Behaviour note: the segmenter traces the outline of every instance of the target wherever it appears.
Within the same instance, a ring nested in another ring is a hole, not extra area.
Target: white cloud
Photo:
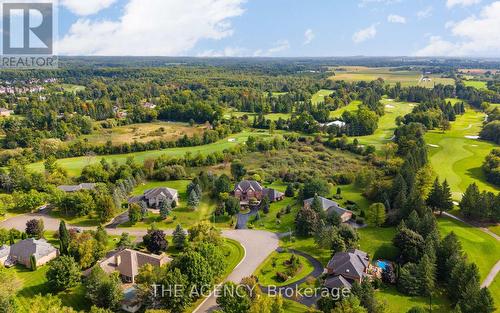
[[[62,0],[61,3],[64,6],[74,14],[82,16],[94,14],[112,5],[117,0]]]
[[[240,57],[247,56],[248,54],[248,50],[243,48],[235,47],[225,47],[224,49],[220,51],[214,50],[206,50],[198,54],[197,56],[202,57]]]
[[[431,6],[429,6],[423,9],[418,11],[416,15],[420,19],[428,18],[428,17],[432,16],[433,7]]]
[[[447,23],[452,35],[459,39],[456,41],[448,41],[436,36],[430,38],[430,41],[427,46],[417,51],[415,54],[421,56],[499,56],[500,46],[500,32],[497,31],[500,29],[500,1],[496,1],[482,8],[479,18],[473,15],[461,21],[453,23]]]
[[[477,4],[481,2],[481,0],[447,0],[446,5],[449,8],[451,8],[458,5],[463,7]]]
[[[290,48],[290,44],[288,40],[278,40],[272,47],[266,50],[264,49],[259,49],[254,52],[253,55],[255,57],[271,56],[275,54],[289,49]]]
[[[312,29],[307,29],[304,34],[304,45],[307,45],[311,43],[315,37],[315,35]]]
[[[79,19],[71,26],[68,32],[58,43],[60,54],[78,55],[179,55],[191,50],[201,39],[211,39],[218,40],[232,35],[233,31],[229,19],[242,15],[244,11],[242,5],[246,0],[199,0],[195,1],[175,0],[151,0],[145,5],[143,0],[128,0],[122,16],[117,20],[93,20],[86,18]]]
[[[360,43],[372,38],[376,37],[377,30],[376,28],[377,24],[374,24],[364,29],[362,29],[357,32],[353,34],[352,39],[355,43]]]
[[[392,14],[387,17],[387,21],[391,23],[398,23],[405,24],[406,22],[406,18],[402,16],[394,14]]]

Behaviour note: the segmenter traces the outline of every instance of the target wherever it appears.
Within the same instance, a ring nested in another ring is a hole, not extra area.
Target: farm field
[[[473,87],[477,89],[487,89],[487,83],[483,81],[468,80],[464,80],[463,82],[465,86],[468,86]]]
[[[386,83],[393,84],[400,82],[402,86],[421,86],[431,88],[436,84],[454,85],[454,80],[450,78],[442,78],[437,75],[428,75],[431,79],[431,81],[421,81],[422,75],[420,71],[395,71],[390,68],[372,68],[360,66],[345,66],[343,67],[332,68],[335,74],[329,78],[333,80],[342,80],[351,82],[356,81],[372,81],[382,77]]]
[[[70,92],[75,93],[80,91],[84,91],[85,90],[85,86],[80,85],[68,84],[61,84],[58,86],[62,87],[65,92]]]
[[[430,162],[434,169],[439,169],[439,173],[440,179],[447,179],[453,194],[453,198],[457,200],[461,199],[461,196],[469,184],[475,182],[481,190],[496,192],[500,190],[487,182],[481,167],[485,157],[496,145],[490,142],[474,139],[467,138],[464,136],[478,136],[485,114],[471,109],[468,109],[464,115],[457,116],[457,120],[451,123],[451,129],[443,133],[439,130],[428,131],[424,137],[429,147]]]
[[[109,129],[99,127],[91,134],[81,136],[81,139],[85,140],[92,144],[104,144],[108,141],[111,141],[114,145],[126,143],[130,143],[134,141],[141,142],[148,142],[154,140],[176,140],[186,135],[190,137],[196,134],[201,135],[206,128],[205,126],[199,125],[191,127],[189,124],[185,123],[163,122],[159,121],[158,122],[131,124],[132,125],[119,126]]]
[[[333,91],[334,90],[321,89],[312,96],[311,100],[313,104],[317,104],[324,101],[325,96],[326,96],[330,95]]]
[[[233,147],[246,141],[249,136],[266,137],[270,136],[267,131],[246,131],[232,135],[228,138],[223,139],[211,144],[192,147],[184,147],[137,152],[122,154],[98,156],[88,156],[61,159],[57,160],[57,164],[68,171],[70,176],[76,176],[80,174],[82,169],[87,165],[97,163],[103,158],[110,162],[116,161],[119,163],[125,163],[128,157],[133,157],[138,162],[142,162],[146,159],[159,157],[161,155],[166,155],[174,157],[180,157],[188,153],[195,155],[199,153],[205,155]],[[28,166],[29,169],[40,172],[43,172],[43,162],[36,162]]]

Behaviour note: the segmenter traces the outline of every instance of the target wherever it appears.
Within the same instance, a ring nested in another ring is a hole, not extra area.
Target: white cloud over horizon
[[[479,16],[472,15],[458,22],[447,22],[446,25],[450,30],[452,35],[458,39],[456,41],[446,40],[439,36],[431,36],[428,45],[414,53],[418,56],[471,56],[473,55],[480,56],[496,55],[500,49],[500,15],[500,1],[496,1],[484,7],[483,7]]]
[[[354,43],[360,43],[373,38],[376,36],[377,32],[377,24],[372,24],[372,25],[366,28],[362,29],[358,31],[353,34],[352,39]]]
[[[429,17],[432,16],[433,7],[431,6],[429,6],[421,10],[417,11],[416,16],[420,19],[424,19]]]
[[[207,39],[218,40],[232,35],[233,30],[229,19],[242,15],[244,11],[242,6],[245,0],[199,0],[195,1],[173,0],[150,0],[146,6],[142,0],[128,0],[121,17],[117,20],[94,20],[86,18],[80,18],[71,26],[68,32],[58,43],[59,53],[69,55],[145,55],[150,56],[173,55],[180,55],[192,49],[200,40]]]
[[[405,24],[406,22],[406,18],[402,16],[394,14],[389,14],[387,18],[387,21],[391,23],[396,23]]]
[[[304,40],[303,44],[306,45],[310,44],[313,40],[314,40],[315,36],[314,32],[310,28],[306,30],[304,34]]]
[[[75,14],[80,16],[84,16],[93,14],[97,13],[102,10],[109,7],[117,1],[115,0],[61,0],[60,4],[67,8],[70,11]]]

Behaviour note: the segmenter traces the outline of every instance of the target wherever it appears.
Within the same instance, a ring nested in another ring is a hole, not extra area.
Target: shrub
[[[284,282],[288,280],[288,275],[282,272],[276,272],[276,280],[279,282]]]

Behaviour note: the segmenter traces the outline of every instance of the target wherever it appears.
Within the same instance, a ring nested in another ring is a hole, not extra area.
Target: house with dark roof
[[[352,216],[353,212],[344,208],[340,207],[338,203],[332,200],[322,197],[318,197],[321,203],[321,206],[323,210],[327,212],[328,216],[334,212],[339,215],[342,221],[342,222],[346,222],[350,220]],[[304,207],[309,207],[311,206],[314,199],[314,198],[315,197],[304,200]]]
[[[82,184],[74,185],[61,185],[56,188],[69,193],[71,192],[75,192],[83,190],[91,190],[95,189],[96,184],[94,183],[80,183]]]
[[[0,264],[3,265],[9,266],[17,263],[26,266],[27,268],[31,268],[31,256],[34,256],[35,260],[37,266],[41,266],[58,257],[59,253],[58,249],[54,247],[45,240],[41,239],[37,240],[33,238],[27,238],[29,239],[22,240],[10,246],[2,246],[0,249]]]
[[[328,263],[326,269],[328,276],[324,283],[325,287],[332,289],[333,288],[351,288],[352,283],[356,281],[360,283],[365,277],[371,277],[374,270],[374,268],[371,264],[367,253],[363,251],[355,249],[350,249],[345,252],[337,252]]]
[[[107,273],[111,273],[115,271],[119,272],[121,278],[124,283],[134,283],[136,275],[138,274],[140,268],[145,265],[148,264],[159,267],[172,261],[172,259],[165,255],[160,255],[150,254],[130,249],[125,249],[99,263],[100,267]]]
[[[158,188],[147,189],[143,194],[143,195],[131,197],[127,200],[129,204],[142,202],[146,203],[149,207],[154,208],[159,208],[161,203],[167,201],[172,201],[178,203],[178,190],[166,187],[156,187]]]
[[[233,193],[236,198],[240,199],[240,203],[243,205],[249,204],[253,199],[259,202],[266,196],[268,197],[271,202],[279,201],[284,198],[284,193],[283,193],[272,188],[265,188],[260,185],[260,183],[254,180],[243,180],[236,184]]]

